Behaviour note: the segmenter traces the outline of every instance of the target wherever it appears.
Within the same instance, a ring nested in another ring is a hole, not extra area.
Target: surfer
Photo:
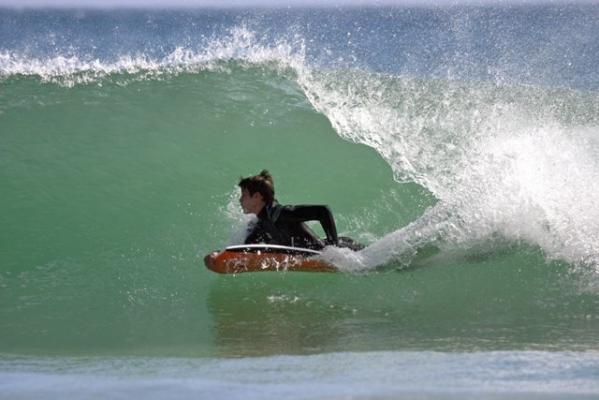
[[[247,235],[243,245],[228,246],[224,251],[215,251],[206,255],[203,260],[207,268],[215,272],[225,274],[234,274],[244,272],[267,271],[280,271],[333,272],[338,269],[328,261],[317,258],[320,250],[327,246],[345,247],[355,251],[361,250],[363,246],[346,237],[338,237],[334,220],[328,205],[280,205],[275,198],[273,178],[267,170],[263,170],[258,175],[241,178],[238,184],[241,190],[240,203],[244,213],[257,215],[257,219],[248,225]],[[324,241],[306,225],[306,221],[319,221],[327,237]]]
[[[328,206],[324,205],[280,205],[275,198],[275,193],[272,175],[266,170],[262,170],[258,175],[241,178],[238,185],[241,190],[240,204],[245,214],[256,214],[258,220],[248,227],[248,234],[245,240],[245,244],[264,243],[306,248],[319,250],[328,245],[338,245],[339,241],[333,216]],[[327,237],[324,241],[306,225],[306,221],[319,221]]]

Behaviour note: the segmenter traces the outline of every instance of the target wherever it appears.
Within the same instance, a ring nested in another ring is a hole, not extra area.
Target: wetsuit
[[[338,239],[335,223],[330,209],[323,205],[309,205],[283,206],[275,202],[265,205],[259,214],[256,223],[249,227],[249,231],[244,244],[263,243],[317,249],[321,249],[326,245],[337,245]],[[313,220],[319,221],[326,235],[326,242],[322,241],[304,222]]]

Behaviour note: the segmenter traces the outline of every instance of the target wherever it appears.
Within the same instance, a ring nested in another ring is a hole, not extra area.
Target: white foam
[[[498,234],[510,240],[527,242],[542,248],[547,256],[596,270],[599,263],[599,211],[595,204],[599,194],[599,125],[576,126],[561,122],[552,112],[551,94],[544,94],[543,89],[528,90],[461,83],[424,81],[363,73],[358,71],[342,71],[300,76],[300,81],[314,107],[327,116],[341,137],[373,147],[390,165],[398,181],[414,181],[429,189],[440,201],[410,225],[389,234],[358,254],[331,251],[325,255],[331,260],[346,264],[350,270],[369,268],[412,255],[418,247],[428,243],[463,245],[484,240]],[[521,90],[521,96],[512,91]]]
[[[389,352],[333,353],[305,356],[284,356],[230,359],[199,358],[195,359],[141,358],[50,358],[46,359],[22,358],[0,361],[0,399],[25,398],[31,399],[58,398],[95,398],[116,399],[140,397],[147,399],[178,399],[199,398],[222,399],[269,399],[378,398],[408,399],[485,398],[502,399],[525,398],[595,398],[599,393],[599,382],[596,378],[599,359],[597,352],[551,352],[535,351],[454,353],[424,352]]]
[[[227,36],[211,40],[200,51],[180,46],[164,57],[158,58],[143,54],[122,54],[111,60],[102,60],[84,55],[58,54],[42,58],[30,56],[16,52],[0,51],[0,78],[15,76],[35,76],[43,80],[71,86],[93,82],[114,74],[138,75],[139,79],[186,72],[194,72],[206,70],[226,70],[225,62],[233,60],[250,64],[273,64],[278,69],[293,68],[300,68],[304,59],[304,43],[298,36],[291,42],[283,40],[268,44],[260,43],[255,34],[243,25],[229,29]]]

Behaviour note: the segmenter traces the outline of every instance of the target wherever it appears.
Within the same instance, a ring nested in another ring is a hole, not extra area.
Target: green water
[[[277,74],[266,68],[242,68],[233,64],[227,72],[212,71],[144,78],[138,75],[113,75],[94,82],[72,86],[15,76],[0,82],[0,305],[0,353],[81,355],[227,356],[402,349],[476,350],[481,349],[597,349],[599,297],[592,291],[579,290],[580,278],[567,262],[551,261],[534,245],[501,241],[481,246],[420,253],[409,266],[392,262],[384,269],[358,274],[265,273],[223,277],[208,272],[202,264],[202,255],[226,245],[240,222],[229,214],[237,206],[237,178],[268,168],[275,177],[277,198],[284,204],[326,203],[334,210],[339,231],[369,243],[419,218],[437,199],[416,183],[396,183],[389,165],[372,148],[342,140],[326,116],[314,110],[290,72]]]

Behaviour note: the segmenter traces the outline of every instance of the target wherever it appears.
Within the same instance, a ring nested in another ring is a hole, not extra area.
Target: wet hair
[[[258,175],[247,177],[241,177],[238,185],[242,190],[246,188],[252,197],[255,193],[260,193],[267,204],[273,202],[275,199],[275,195],[273,179],[270,173],[264,168]]]

